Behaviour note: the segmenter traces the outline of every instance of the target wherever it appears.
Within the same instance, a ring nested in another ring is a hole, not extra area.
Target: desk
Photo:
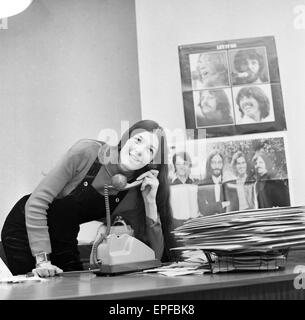
[[[305,299],[305,289],[297,290],[293,288],[293,279],[297,276],[293,272],[295,265],[303,263],[288,263],[284,270],[264,272],[253,272],[195,275],[190,275],[175,277],[168,277],[156,274],[146,274],[138,273],[107,277],[101,277],[90,273],[56,277],[44,282],[12,284],[0,284],[0,300],[32,300],[39,299],[43,300],[66,299],[101,299],[106,300],[110,299],[114,300],[125,299],[158,299],[166,300],[183,299],[187,300],[204,299]]]

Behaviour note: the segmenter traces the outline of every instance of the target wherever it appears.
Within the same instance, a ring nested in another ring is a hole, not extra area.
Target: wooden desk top
[[[148,274],[136,273],[110,277],[98,276],[88,273],[51,278],[44,282],[9,284],[0,284],[0,300],[32,300],[77,299],[101,299],[106,300],[111,299],[116,300],[121,299],[142,298],[152,299],[161,295],[168,295],[180,293],[200,292],[209,290],[268,284],[291,281],[291,286],[293,286],[293,280],[297,275],[292,271],[298,263],[288,263],[284,270],[263,272],[224,273],[220,274],[189,275],[174,277],[168,277],[156,274]]]

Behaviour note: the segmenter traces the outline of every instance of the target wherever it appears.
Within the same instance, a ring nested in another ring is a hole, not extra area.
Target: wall
[[[8,29],[0,29],[0,137],[0,192],[1,196],[0,209],[0,231],[4,219],[15,202],[23,195],[31,192],[42,177],[42,172],[47,172],[68,147],[80,138],[96,138],[102,128],[110,127],[120,132],[120,120],[134,122],[141,119],[137,56],[136,25],[134,0],[40,0],[34,2],[26,11],[8,19]]]
[[[305,118],[304,94],[305,72],[305,28],[298,29],[298,24],[302,21],[302,17],[296,15],[296,6],[301,5],[305,6],[305,0],[291,1],[258,0],[254,1],[246,0],[153,0],[136,0],[139,67],[141,94],[142,117],[155,119],[168,129],[185,128],[181,88],[178,49],[178,45],[201,43],[215,41],[265,36],[274,36],[276,41],[281,80],[288,132],[287,159],[290,178],[290,189],[294,199],[293,203],[297,205],[305,205],[305,197],[303,185],[305,180],[304,160],[305,152],[305,127],[303,123]]]

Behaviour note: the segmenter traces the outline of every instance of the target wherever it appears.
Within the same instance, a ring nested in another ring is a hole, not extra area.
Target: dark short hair
[[[270,111],[270,103],[268,98],[264,92],[261,88],[254,86],[250,86],[252,87],[243,87],[238,93],[237,98],[236,96],[236,101],[239,107],[239,110],[243,116],[245,114],[244,113],[240,106],[240,100],[244,97],[253,97],[258,102],[261,114],[261,119],[265,118],[269,115]]]
[[[209,94],[213,95],[216,99],[216,110],[220,111],[223,119],[231,120],[231,112],[230,103],[228,97],[223,89],[211,90],[212,89],[208,90],[203,90],[199,91],[199,106],[201,109],[201,101],[203,93],[204,92],[208,91]]]
[[[267,153],[261,150],[255,153],[252,159],[252,162],[255,163],[259,157],[262,158],[265,163],[266,169],[269,174],[274,174],[273,169],[273,162]]]
[[[242,49],[237,52],[234,58],[234,66],[237,72],[243,72],[242,66],[248,63],[247,61],[248,59],[253,60],[257,60],[259,64],[259,69],[258,73],[260,74],[263,72],[264,68],[264,61],[263,56],[259,54],[256,50],[251,48],[252,49]]]
[[[192,164],[192,161],[190,156],[187,152],[183,151],[179,152],[178,152],[174,154],[172,160],[175,170],[176,172],[176,158],[179,157],[183,159],[185,161],[189,162],[191,168]]]

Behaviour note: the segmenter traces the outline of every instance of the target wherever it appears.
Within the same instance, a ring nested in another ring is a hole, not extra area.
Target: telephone
[[[137,180],[131,183],[127,183],[126,177],[121,174],[117,174],[112,177],[111,185],[104,185],[104,192],[106,212],[106,221],[107,227],[105,233],[100,235],[94,242],[92,248],[90,256],[90,265],[91,269],[94,269],[94,273],[98,275],[114,274],[137,271],[160,266],[161,262],[155,257],[155,252],[148,246],[133,236],[133,230],[119,217],[115,220],[113,226],[111,226],[111,215],[109,203],[109,189],[113,189],[121,191],[129,189],[140,185],[143,180]]]
[[[111,180],[112,180],[112,185],[108,185],[108,189],[113,189],[121,191],[123,190],[127,190],[133,187],[135,187],[141,184],[143,180],[137,180],[131,183],[127,183],[127,179],[124,175],[120,174],[117,174],[113,176]]]

